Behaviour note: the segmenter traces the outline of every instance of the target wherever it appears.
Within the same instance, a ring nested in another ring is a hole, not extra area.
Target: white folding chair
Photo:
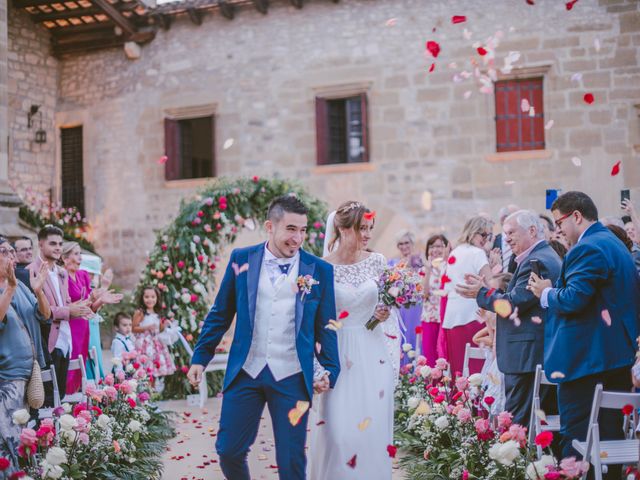
[[[421,332],[416,334],[415,343],[415,348],[416,356],[421,355],[422,344],[422,340],[423,332],[422,334]]]
[[[208,391],[206,374],[210,372],[221,370],[222,371],[226,370],[229,356],[227,353],[222,354],[218,353],[214,357],[204,370],[201,381],[199,385],[199,404],[200,408],[203,408],[208,397]],[[193,355],[193,350],[184,336],[180,333],[179,340],[191,358]]]
[[[471,347],[470,343],[465,344],[465,352],[463,366],[463,370],[462,375],[465,377],[469,377],[469,363],[471,359],[476,359],[486,361],[487,353],[485,349],[480,347]]]
[[[41,373],[43,383],[51,382],[53,387],[53,395],[54,407],[43,407],[38,410],[38,415],[39,419],[52,418],[54,408],[61,406],[61,402],[60,398],[58,385],[54,367],[50,367],[49,369],[42,370]]]
[[[640,440],[629,438],[621,440],[600,441],[598,417],[600,409],[611,409],[620,410],[626,405],[632,405],[635,413],[640,407],[640,393],[612,392],[604,392],[601,384],[598,384],[595,390],[586,441],[573,440],[572,445],[583,457],[588,462],[594,467],[595,480],[602,480],[603,469],[606,469],[608,465],[629,464],[640,464]],[[637,428],[637,415],[632,415],[631,420]],[[626,424],[623,431],[628,434],[629,429]],[[587,480],[586,472],[582,479]]]
[[[67,394],[62,400],[62,402],[73,403],[78,403],[83,402],[86,398],[85,394],[87,383],[87,379],[84,359],[82,355],[78,355],[77,359],[70,360],[68,370],[68,372],[80,370],[81,374],[81,390],[73,394]]]
[[[547,385],[555,387],[557,386],[548,380],[542,366],[538,364],[535,371],[532,406],[530,415],[529,432],[529,442],[532,446],[537,435],[544,431],[560,432],[560,415],[545,415],[545,425],[539,415],[541,411],[540,390],[540,385]],[[536,446],[538,458],[542,457],[543,452],[541,446]]]

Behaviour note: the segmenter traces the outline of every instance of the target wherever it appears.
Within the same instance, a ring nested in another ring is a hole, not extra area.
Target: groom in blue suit
[[[637,273],[630,252],[612,233],[599,222],[597,209],[591,198],[581,192],[567,192],[556,199],[551,208],[555,223],[572,247],[564,259],[559,278],[554,288],[548,280],[542,280],[532,274],[528,287],[539,297],[541,306],[546,309],[544,366],[546,375],[558,383],[558,404],[561,423],[562,453],[564,457],[577,455],[571,444],[573,439],[585,440],[594,391],[597,384],[602,383],[604,390],[631,391],[631,367],[635,361],[636,339],[639,334],[639,310],[640,291]],[[610,440],[623,438],[621,411],[602,410],[599,419],[600,438]],[[620,478],[620,470],[611,466],[607,478]]]
[[[214,304],[206,318],[194,352],[188,377],[193,385],[199,384],[204,370],[213,357],[217,346],[236,316],[235,331],[224,381],[222,410],[216,448],[224,475],[230,480],[251,480],[246,458],[249,448],[255,442],[265,402],[269,408],[276,445],[276,459],[281,480],[304,480],[306,467],[305,444],[308,414],[301,415],[309,405],[314,391],[320,393],[335,385],[340,370],[336,334],[334,330],[326,328],[330,319],[336,319],[333,268],[330,264],[302,250],[308,223],[306,206],[294,196],[281,196],[270,204],[265,225],[269,242],[233,251]],[[314,381],[314,355],[325,371]]]

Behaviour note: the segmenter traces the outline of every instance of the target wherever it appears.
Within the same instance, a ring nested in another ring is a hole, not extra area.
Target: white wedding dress
[[[341,370],[334,389],[315,397],[310,419],[311,437],[309,455],[309,480],[389,480],[392,474],[392,462],[386,448],[393,442],[394,391],[398,375],[400,356],[400,336],[397,311],[393,310],[388,320],[380,324],[372,331],[366,329],[365,324],[372,316],[378,303],[378,290],[376,282],[387,262],[381,254],[373,253],[364,260],[352,265],[334,265],[336,307],[338,312],[345,311],[349,313],[337,335]]]

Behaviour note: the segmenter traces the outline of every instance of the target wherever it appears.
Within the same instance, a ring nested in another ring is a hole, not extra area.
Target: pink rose
[[[448,364],[446,360],[444,358],[440,358],[436,360],[436,368],[437,368],[444,371],[445,370],[448,368]]]
[[[88,445],[89,443],[89,437],[87,433],[83,432],[80,432],[78,436],[78,441],[84,445]]]
[[[76,419],[76,427],[75,425],[74,429],[76,432],[85,433],[89,430],[89,423],[84,416],[78,416]]]
[[[477,433],[486,433],[489,429],[489,420],[487,419],[477,419],[474,425]]]
[[[442,370],[439,368],[434,368],[436,369],[432,369],[431,376],[432,379],[435,380],[439,380],[443,375],[443,370]]]
[[[466,408],[462,408],[462,409],[458,411],[457,416],[458,420],[462,423],[466,423],[471,421],[472,417],[471,412],[470,410]]]
[[[124,371],[120,370],[116,372],[116,379],[120,382],[124,381],[125,377],[125,375]]]
[[[423,366],[427,364],[427,360],[425,356],[419,355],[416,360],[416,365],[419,366]]]
[[[138,395],[138,399],[143,403],[148,401],[150,397],[150,395],[146,392],[142,392]]]
[[[112,386],[114,383],[114,377],[111,373],[105,376],[104,383],[107,385]]]
[[[24,428],[21,433],[19,439],[20,437],[20,443],[25,447],[34,447],[37,443],[38,439],[35,430],[27,428]]]
[[[119,385],[119,391],[124,394],[127,395],[131,393],[132,391],[132,387],[129,382],[125,381]]]
[[[106,396],[111,400],[115,400],[117,397],[117,390],[112,386],[106,386],[104,390]]]
[[[561,473],[568,477],[578,477],[582,476],[584,472],[588,471],[589,467],[589,463],[584,461],[577,461],[575,457],[568,457],[560,461],[560,465]]]
[[[456,387],[459,391],[463,391],[467,389],[469,386],[469,382],[467,378],[468,377],[457,377],[455,383]]]
[[[528,440],[527,435],[527,428],[517,424],[515,424],[510,427],[508,431],[510,435],[511,440],[517,441],[520,445],[523,449],[526,445]]]
[[[497,418],[498,424],[498,429],[502,432],[506,431],[511,426],[513,417],[511,413],[506,411],[504,411],[499,414]]]

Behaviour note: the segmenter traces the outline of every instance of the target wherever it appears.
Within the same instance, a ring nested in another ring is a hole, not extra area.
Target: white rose
[[[408,351],[412,350],[412,345],[409,343],[404,343],[402,346],[403,351],[406,352],[410,352]]]
[[[65,439],[68,443],[72,443],[75,441],[77,434],[74,430],[62,430],[60,433],[61,437]]]
[[[67,456],[65,451],[61,448],[53,446],[48,449],[46,456],[46,461],[51,465],[56,466],[67,462]]]
[[[140,415],[142,419],[145,423],[149,421],[151,417],[150,418],[150,414],[145,410],[140,411]]]
[[[553,456],[549,455],[543,455],[541,459],[535,462],[529,464],[526,470],[526,476],[527,480],[539,480],[544,479],[544,474],[548,471],[546,467],[549,465],[555,465],[555,461]]]
[[[131,387],[133,392],[135,392],[137,391],[138,383],[136,380],[129,380],[129,383]]]
[[[415,358],[416,354],[416,352],[412,350],[407,353],[407,354],[409,358]]]
[[[51,465],[46,460],[42,462],[43,474],[44,479],[57,479],[61,478],[64,472],[60,466],[56,465]]]
[[[71,430],[75,427],[77,426],[77,422],[75,418],[71,415],[65,414],[60,417],[60,426],[62,430]]]
[[[390,295],[395,298],[396,297],[399,295],[400,291],[401,290],[397,287],[390,287],[388,291],[389,295]]]
[[[131,420],[128,425],[127,428],[133,432],[137,432],[140,431],[142,425],[139,421],[133,420]]]
[[[446,429],[449,425],[449,421],[447,417],[445,416],[441,416],[436,419],[434,423],[437,428],[440,429]]]
[[[109,424],[111,420],[107,415],[102,414],[97,418],[97,423],[100,428],[106,428]]]
[[[470,385],[477,387],[481,386],[483,381],[483,376],[479,373],[474,373],[468,377],[468,382],[469,380]]]
[[[191,295],[188,293],[184,293],[181,295],[181,299],[183,303],[187,304],[191,303]]]
[[[126,368],[126,370],[129,374],[130,373],[134,371],[134,368],[132,364],[128,364]]]
[[[72,408],[70,404],[66,402],[62,404],[63,410],[64,408],[65,413],[70,413],[72,410]]]
[[[13,412],[12,416],[13,422],[16,425],[22,425],[26,424],[29,420],[30,416],[29,412],[25,409],[21,409]]]
[[[407,402],[407,404],[410,409],[414,409],[419,405],[420,401],[421,400],[417,397],[410,397]]]
[[[517,441],[510,440],[503,443],[498,443],[492,446],[489,450],[489,457],[499,463],[506,466],[511,466],[514,460],[520,456],[520,447]]]
[[[430,367],[425,365],[426,366],[422,366],[419,371],[420,375],[424,378],[427,378],[431,376],[431,369]]]

